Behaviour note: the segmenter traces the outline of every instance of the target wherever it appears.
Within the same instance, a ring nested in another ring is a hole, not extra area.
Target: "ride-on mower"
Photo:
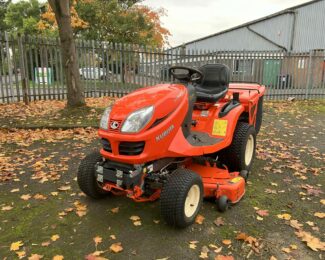
[[[114,105],[106,109],[101,119],[98,133],[101,139],[102,145],[100,152],[94,152],[83,158],[78,171],[78,183],[81,190],[89,196],[96,199],[104,197],[109,194],[125,195],[137,202],[153,201],[160,198],[162,216],[167,223],[176,227],[185,227],[193,223],[200,209],[204,197],[215,198],[219,211],[223,212],[231,205],[236,203],[245,195],[245,183],[249,174],[255,154],[256,137],[261,125],[262,119],[263,97],[266,88],[258,84],[248,83],[229,83],[230,71],[228,67],[222,64],[206,64],[198,69],[182,66],[173,66],[168,71],[178,83],[163,84],[139,89],[116,101]]]

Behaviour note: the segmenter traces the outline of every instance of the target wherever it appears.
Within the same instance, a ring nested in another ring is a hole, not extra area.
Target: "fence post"
[[[312,66],[313,64],[313,52],[315,51],[311,50],[310,49],[309,56],[308,66],[307,75],[307,81],[306,88],[305,99],[308,99],[309,97],[309,90],[311,89],[313,82],[312,74],[313,72]]]
[[[14,92],[12,79],[13,77],[12,70],[10,53],[9,48],[9,41],[7,32],[6,31],[4,35],[5,37],[5,43],[6,53],[8,69],[9,83],[9,85],[11,93],[11,101],[14,101]]]
[[[18,34],[17,38],[18,42],[19,56],[19,62],[21,77],[22,86],[23,98],[24,103],[27,105],[29,104],[29,95],[27,87],[27,81],[25,67],[24,56],[24,52],[22,40],[22,36]],[[28,76],[28,73],[27,74]]]

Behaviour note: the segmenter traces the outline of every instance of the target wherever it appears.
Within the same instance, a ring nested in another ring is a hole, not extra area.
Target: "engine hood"
[[[151,87],[147,87],[139,89],[125,96],[117,101],[116,102],[113,107],[110,116],[111,119],[118,120],[124,120],[127,116],[133,112],[142,108],[150,106],[154,106],[154,114],[152,118],[159,119],[164,117],[176,109],[185,96],[186,91],[186,87],[182,85],[178,84],[161,84]]]

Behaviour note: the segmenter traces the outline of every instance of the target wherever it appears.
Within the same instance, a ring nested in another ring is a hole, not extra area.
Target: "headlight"
[[[108,130],[108,126],[110,113],[112,109],[110,105],[109,107],[106,108],[101,118],[100,123],[100,128],[106,130]]]
[[[153,106],[149,106],[151,107],[146,107],[136,111],[129,115],[123,124],[121,131],[125,133],[137,133],[147,125],[151,119],[153,114],[154,108]]]

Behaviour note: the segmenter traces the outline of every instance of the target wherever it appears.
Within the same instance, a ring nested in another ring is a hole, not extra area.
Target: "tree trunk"
[[[78,58],[76,54],[76,48],[75,43],[73,37],[73,31],[71,25],[70,9],[70,5],[69,0],[48,0],[49,3],[55,15],[58,26],[59,33],[61,45],[62,61],[63,63],[67,86],[67,107],[85,106],[84,90],[80,79],[78,62]]]

